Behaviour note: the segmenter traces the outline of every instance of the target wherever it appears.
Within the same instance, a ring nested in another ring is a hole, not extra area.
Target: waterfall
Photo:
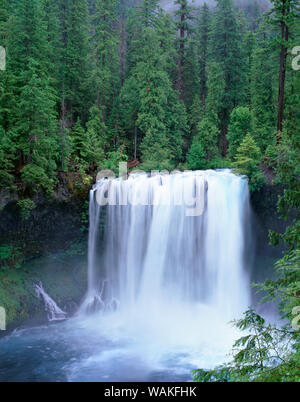
[[[213,311],[227,321],[238,317],[250,304],[249,280],[245,261],[246,233],[249,221],[249,196],[247,180],[227,170],[218,171],[176,172],[169,174],[165,172],[148,175],[144,173],[132,173],[128,179],[103,179],[98,181],[90,193],[90,219],[88,265],[88,293],[81,311],[117,311],[129,320],[147,320],[150,327],[153,319],[158,325],[163,315],[166,322],[170,316],[175,317],[182,312],[184,318],[196,306],[201,306],[201,314],[208,315]],[[104,234],[99,229],[101,215],[104,223]]]
[[[38,298],[39,299],[43,301],[45,307],[45,311],[47,312],[49,322],[50,321],[56,321],[65,320],[67,317],[67,313],[60,309],[56,303],[45,291],[41,282],[39,283],[34,285],[34,287],[36,294]]]

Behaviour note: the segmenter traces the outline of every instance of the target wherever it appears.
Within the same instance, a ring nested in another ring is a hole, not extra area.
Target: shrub
[[[260,189],[264,183],[265,179],[259,168],[259,164],[261,159],[261,154],[259,149],[251,135],[247,134],[237,150],[237,154],[235,158],[233,165],[236,169],[237,173],[243,174],[248,176],[249,180],[249,187],[251,191],[255,191]]]
[[[228,133],[227,138],[229,143],[228,152],[229,156],[233,159],[236,154],[238,148],[241,143],[245,137],[248,133],[252,133],[253,129],[253,119],[252,112],[246,107],[238,107],[232,110],[230,119],[230,123],[228,129]]]
[[[187,155],[187,163],[188,169],[197,170],[197,169],[201,170],[206,168],[207,166],[206,154],[204,148],[203,144],[199,141],[194,140],[192,145]]]

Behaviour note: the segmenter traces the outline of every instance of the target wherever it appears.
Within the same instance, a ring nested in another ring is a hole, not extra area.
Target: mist
[[[195,7],[199,7],[203,5],[205,2],[211,7],[215,7],[216,5],[216,1],[214,0],[190,0],[190,4]],[[169,12],[173,12],[176,8],[174,4],[174,0],[161,0],[160,4],[162,8]],[[253,0],[234,0],[235,4],[238,6],[242,8],[249,5],[249,4],[253,3]],[[270,6],[270,1],[268,0],[259,0],[258,3],[261,8],[262,11],[266,11]]]

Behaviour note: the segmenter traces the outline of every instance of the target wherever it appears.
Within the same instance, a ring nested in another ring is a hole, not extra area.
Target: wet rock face
[[[44,202],[40,204],[36,204],[36,207],[31,211],[28,219],[24,220],[20,213],[20,209],[16,202],[10,202],[0,213],[0,244],[19,243],[22,249],[28,248],[29,255],[33,244],[35,244],[36,251],[50,251],[57,248],[62,248],[68,243],[83,235],[81,229],[83,225],[82,218],[84,211],[84,202],[81,200],[73,200],[70,202]]]

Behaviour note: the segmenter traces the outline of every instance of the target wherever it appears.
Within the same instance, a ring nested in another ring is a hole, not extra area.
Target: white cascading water
[[[34,287],[36,294],[38,298],[39,299],[43,301],[45,308],[46,313],[47,312],[49,322],[50,321],[58,321],[65,320],[67,317],[67,313],[60,309],[56,303],[46,292],[43,287],[42,283],[41,282],[39,283],[34,285]]]
[[[249,216],[249,196],[247,180],[234,174],[228,170],[218,171],[205,171],[150,175],[139,173],[131,174],[128,179],[103,179],[97,182],[90,194],[90,226],[89,239],[88,294],[81,308],[82,313],[112,339],[131,339],[135,349],[152,359],[165,354],[188,353],[199,359],[193,362],[199,367],[207,367],[221,362],[218,357],[231,347],[233,339],[237,334],[227,322],[240,317],[250,304],[250,289],[245,260],[246,238]],[[109,195],[111,205],[103,206]],[[97,314],[88,315],[92,312],[101,311]]]

